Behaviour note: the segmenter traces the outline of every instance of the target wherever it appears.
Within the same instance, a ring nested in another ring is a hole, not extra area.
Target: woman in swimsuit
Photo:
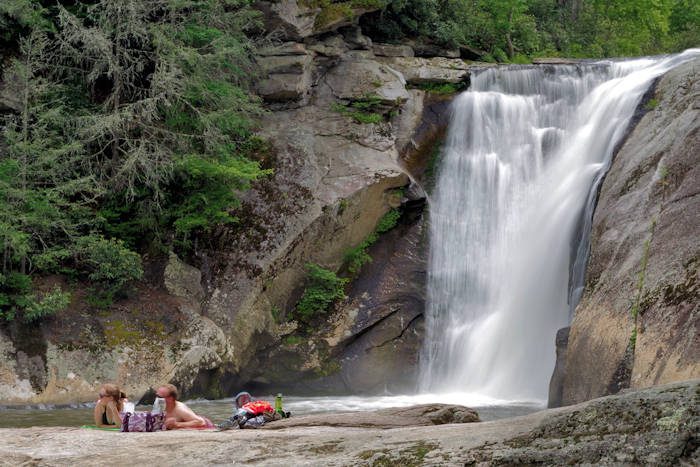
[[[123,394],[117,386],[112,384],[104,384],[101,388],[99,394],[99,398],[95,406],[94,413],[94,417],[95,425],[102,428],[117,428],[121,427],[121,420],[119,414],[123,408],[123,403],[122,396]]]

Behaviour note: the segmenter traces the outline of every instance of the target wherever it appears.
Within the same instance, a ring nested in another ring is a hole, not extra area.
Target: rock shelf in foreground
[[[490,465],[554,464],[637,465],[697,465],[700,461],[698,434],[700,430],[700,380],[692,380],[593,400],[570,407],[546,410],[525,416],[489,422],[389,428],[358,428],[354,426],[301,426],[270,430],[234,430],[223,432],[204,432],[188,431],[126,434],[73,428],[0,429],[0,465],[133,465],[147,463],[151,465],[197,465],[239,463],[269,465]]]

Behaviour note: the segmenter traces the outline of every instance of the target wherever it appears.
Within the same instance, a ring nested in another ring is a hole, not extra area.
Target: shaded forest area
[[[483,60],[504,62],[511,61],[527,63],[531,57],[558,56],[577,58],[597,58],[648,55],[679,51],[700,45],[700,2],[691,0],[419,0],[394,0],[380,11],[362,18],[363,30],[378,40],[397,43],[407,38],[415,38],[447,47],[466,47]]]
[[[6,0],[0,3],[0,46],[2,50],[2,137],[0,141],[0,239],[2,262],[0,273],[0,321],[33,321],[63,310],[71,303],[70,283],[90,283],[93,306],[103,308],[128,293],[130,284],[143,277],[142,257],[174,250],[185,256],[195,254],[198,247],[218,225],[242,222],[237,215],[240,196],[255,180],[269,175],[269,144],[256,136],[256,118],[265,110],[251,87],[259,73],[254,58],[256,47],[269,44],[259,14],[248,0],[106,0],[89,2]],[[623,0],[615,2],[572,0],[392,0],[360,19],[364,32],[377,41],[400,43],[408,40],[448,47],[463,47],[487,61],[526,62],[536,56],[603,57],[671,52],[698,45],[700,34],[700,2],[689,0]],[[67,287],[36,279],[54,276],[66,278]]]

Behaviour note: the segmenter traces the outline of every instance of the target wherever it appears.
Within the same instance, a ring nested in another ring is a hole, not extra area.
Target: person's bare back
[[[158,388],[156,395],[164,399],[166,404],[165,411],[165,425],[166,429],[199,428],[207,426],[205,419],[197,415],[185,404],[177,400],[178,394],[177,388],[172,385],[168,384]]]

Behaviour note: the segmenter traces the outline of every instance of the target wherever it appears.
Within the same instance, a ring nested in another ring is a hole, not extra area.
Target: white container
[[[123,412],[126,413],[134,413],[135,411],[135,404],[132,402],[125,402],[123,405]]]
[[[165,409],[165,402],[164,398],[158,397],[156,397],[153,406],[151,413],[154,414],[159,414],[164,413]]]

